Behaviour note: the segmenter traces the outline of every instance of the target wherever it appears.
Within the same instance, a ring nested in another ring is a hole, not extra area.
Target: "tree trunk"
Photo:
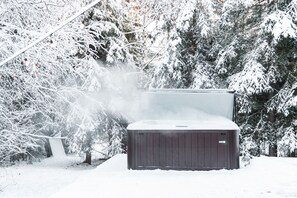
[[[86,151],[86,157],[84,163],[87,163],[91,165],[91,152],[90,151]]]
[[[269,156],[275,156],[276,158],[277,154],[277,145],[275,144],[270,144],[269,147]]]
[[[46,139],[45,145],[44,145],[47,157],[51,157],[52,156],[52,152],[49,141],[50,140]]]

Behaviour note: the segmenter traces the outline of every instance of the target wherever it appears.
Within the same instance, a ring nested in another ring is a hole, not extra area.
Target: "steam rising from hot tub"
[[[115,69],[108,69],[106,73],[96,78],[102,82],[100,82],[102,87],[99,92],[94,93],[94,98],[101,103],[103,108],[122,115],[130,122],[141,120],[199,120],[207,117],[207,114],[221,116],[231,120],[233,119],[233,115],[234,95],[223,90],[209,90],[205,92],[199,90],[175,89],[145,90],[143,85],[148,79],[144,73],[136,70],[132,67],[125,66]]]

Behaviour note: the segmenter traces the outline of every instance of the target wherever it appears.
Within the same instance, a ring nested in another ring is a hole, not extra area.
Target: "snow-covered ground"
[[[117,155],[96,168],[92,170],[90,167],[76,166],[71,166],[76,160],[71,158],[67,161],[59,161],[51,159],[44,160],[43,162],[30,165],[15,166],[5,169],[5,174],[9,176],[7,179],[11,184],[4,189],[0,194],[1,198],[8,198],[18,197],[22,198],[41,197],[61,198],[70,197],[96,197],[111,198],[126,197],[143,198],[147,197],[152,198],[164,197],[169,198],[196,198],[221,197],[231,198],[235,197],[244,198],[270,198],[297,197],[297,158],[287,158],[261,157],[252,159],[250,165],[237,170],[199,171],[173,171],[149,170],[141,171],[127,170],[127,162],[126,155]],[[3,167],[1,170],[0,182],[3,182]]]
[[[297,197],[297,158],[282,158],[266,157],[254,158],[249,166],[236,170],[202,171],[172,171],[150,170],[141,171],[127,170],[127,164],[126,155],[118,155],[99,166],[97,168],[51,197],[51,198],[74,197],[106,197],[110,198],[127,197],[142,198],[146,197],[151,198],[165,197],[170,198],[186,198],[223,197],[230,198],[234,197],[245,198],[250,198],[265,197],[270,198]]]
[[[32,164],[21,163],[13,166],[4,168],[0,166],[0,198],[46,198],[73,182],[79,177],[94,169],[94,166],[76,165],[82,160],[78,157],[74,156],[69,156],[61,158],[54,157],[45,159],[40,162],[35,162]]]

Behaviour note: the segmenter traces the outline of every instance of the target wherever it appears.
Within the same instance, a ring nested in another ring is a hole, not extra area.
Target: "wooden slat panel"
[[[153,157],[154,163],[153,161],[153,166],[159,167],[160,165],[160,134],[158,133],[154,133],[153,136]]]
[[[139,135],[140,141],[139,139],[140,145],[140,162],[139,166],[143,167],[144,166],[147,164],[146,161],[147,157],[146,148],[146,137],[145,133],[139,133]]]
[[[227,133],[219,133],[219,136],[218,141],[224,141],[227,143],[219,143],[218,146],[218,167],[221,168],[228,168],[228,155],[227,157],[228,144]]]
[[[189,133],[185,134],[185,150],[186,162],[186,166],[187,168],[191,168],[192,162],[192,158],[191,160],[192,154],[192,141],[191,134],[193,133]]]
[[[166,142],[165,135],[162,133],[160,133],[160,148],[159,146],[160,150],[160,165],[161,167],[165,167],[166,165]]]
[[[186,165],[185,147],[185,134],[183,133],[179,133],[178,136],[178,149],[179,163],[179,167],[185,167]]]
[[[127,151],[128,151],[127,153],[128,157],[127,155],[128,159],[128,169],[133,169],[135,168],[134,161],[135,157],[134,155],[135,149],[133,145],[135,141],[133,136],[131,135],[133,135],[131,131],[127,131],[128,135],[128,143],[127,147],[128,145]]]
[[[136,167],[137,167],[141,166],[141,146],[142,148],[141,143],[141,138],[139,134],[140,133],[136,133],[134,134],[135,136],[135,147],[136,151],[135,149],[136,158],[135,163]]]
[[[236,142],[236,135],[235,131],[230,131],[229,134],[229,139],[228,137],[229,141],[228,140],[229,144],[230,161],[229,159],[230,166],[230,169],[237,168],[237,163],[238,165],[236,154],[237,147]]]
[[[174,133],[174,136],[172,138],[172,144],[173,150],[172,148],[173,154],[173,162],[172,166],[174,167],[178,167],[179,163],[179,147],[178,149],[179,143],[178,145],[179,138],[178,140],[179,136],[178,133]]]
[[[219,145],[218,140],[218,133],[212,133],[210,134],[211,138],[211,153],[210,157],[211,161],[211,167],[216,168],[218,168],[218,143]]]
[[[153,166],[154,162],[154,158],[153,145],[154,147],[153,139],[154,133],[146,133],[147,151],[147,166]]]
[[[198,147],[197,151],[198,149],[197,153],[198,159],[198,167],[201,168],[205,166],[205,141],[204,134],[202,133],[198,133],[200,134],[197,134]]]
[[[205,168],[207,168],[211,167],[211,136],[209,134],[205,134],[204,137],[204,147],[205,151],[204,160],[204,164]]]
[[[196,168],[198,165],[198,154],[197,156],[198,150],[198,137],[197,133],[192,133],[191,136],[191,142],[192,140],[191,145],[191,166],[192,168]]]
[[[172,134],[166,134],[165,137],[166,141],[165,139],[166,143],[166,162],[165,166],[168,167],[172,167],[173,165],[173,148],[172,141],[173,137],[172,139]]]

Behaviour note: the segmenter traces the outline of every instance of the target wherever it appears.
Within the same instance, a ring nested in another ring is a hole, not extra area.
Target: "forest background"
[[[132,98],[128,91],[152,88],[215,89],[234,89],[237,94],[238,117],[236,121],[241,130],[240,141],[242,155],[261,155],[294,156],[297,148],[297,0],[168,0],[102,0],[95,7],[16,58],[0,67],[0,163],[5,161],[49,155],[47,137],[62,137],[66,151],[85,154],[89,160],[92,153],[98,152],[107,158],[126,150],[126,126],[133,120],[128,112],[127,102]],[[0,4],[0,60],[2,61],[48,32],[88,4],[91,0],[47,0],[3,0]]]

